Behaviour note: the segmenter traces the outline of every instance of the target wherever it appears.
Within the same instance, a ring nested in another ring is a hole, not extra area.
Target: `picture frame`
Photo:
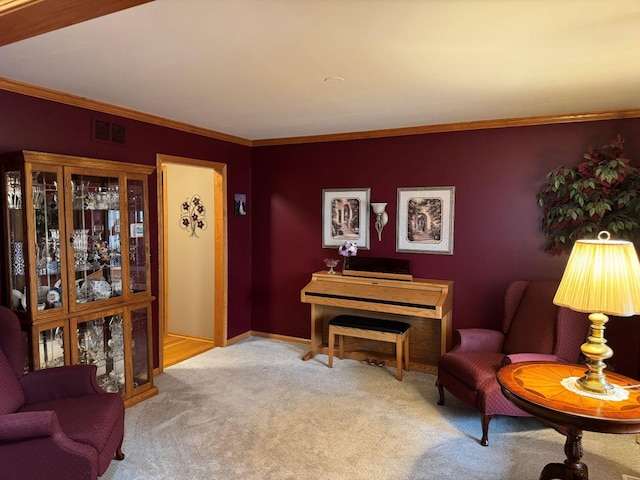
[[[444,254],[452,255],[454,243],[454,216],[455,186],[440,187],[397,188],[397,217],[396,252]]]
[[[359,249],[369,249],[369,224],[370,188],[354,188],[350,189],[322,189],[322,247],[327,248],[338,247],[346,241],[355,242]]]
[[[247,205],[246,194],[236,193],[234,196],[234,214],[240,216],[245,216],[247,213]]]

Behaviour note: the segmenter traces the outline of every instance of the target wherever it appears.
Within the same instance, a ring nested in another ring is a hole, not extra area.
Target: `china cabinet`
[[[128,405],[157,393],[153,383],[151,327],[151,303],[148,214],[148,176],[154,168],[141,165],[37,152],[22,151],[0,156],[0,170],[6,193],[2,198],[3,299],[19,316],[25,332],[29,355],[25,366],[36,369],[76,363],[96,364],[99,384],[107,391],[121,392]]]

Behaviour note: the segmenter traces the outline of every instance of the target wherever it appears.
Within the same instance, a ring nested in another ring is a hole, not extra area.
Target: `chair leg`
[[[397,379],[402,382],[402,364],[404,356],[402,335],[397,333],[396,338],[396,352],[397,374]]]
[[[480,442],[481,446],[487,446],[488,444],[488,434],[489,424],[493,416],[494,415],[490,415],[482,414],[481,412],[482,434],[482,438]]]
[[[344,358],[344,335],[340,335],[338,336],[339,350],[339,357],[342,361]]]
[[[444,405],[445,402],[444,389],[443,385],[438,381],[436,381],[436,385],[438,389],[439,395],[439,399],[437,403],[439,405]]]
[[[404,366],[406,372],[410,371],[409,349],[409,334],[407,331],[405,335],[404,346]]]
[[[328,367],[332,369],[334,351],[335,337],[332,326],[329,327],[328,352]]]
[[[124,453],[122,451],[122,446],[124,438],[124,435],[120,442],[115,453],[115,459],[120,461],[124,459],[125,457]]]

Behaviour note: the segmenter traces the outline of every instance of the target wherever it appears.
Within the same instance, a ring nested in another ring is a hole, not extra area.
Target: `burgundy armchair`
[[[0,306],[0,460],[1,470],[0,477],[4,480],[33,480],[45,478],[52,480],[94,480],[105,472],[112,458],[124,459],[121,449],[124,431],[124,402],[118,393],[105,393],[96,383],[96,367],[92,365],[78,365],[53,368],[24,373],[23,365],[24,359],[22,336],[19,321],[13,312],[5,307]]]
[[[516,281],[508,286],[505,297],[503,326],[501,331],[475,328],[457,330],[458,342],[452,350],[441,357],[438,363],[438,377],[436,382],[439,392],[439,405],[444,405],[444,388],[462,402],[479,411],[481,417],[482,431],[481,445],[488,446],[488,427],[493,415],[522,416],[531,416],[508,401],[503,395],[496,378],[497,371],[505,364],[526,361],[548,361],[578,363],[580,354],[580,346],[585,340],[589,326],[588,315],[555,306],[552,302],[559,282],[551,281]]]

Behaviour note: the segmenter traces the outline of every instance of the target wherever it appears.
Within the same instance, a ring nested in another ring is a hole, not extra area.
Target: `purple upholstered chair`
[[[0,305],[0,477],[4,480],[93,480],[104,473],[113,457],[120,459],[125,458],[121,451],[124,429],[124,405],[121,395],[114,393],[105,393],[96,383],[96,366],[82,365],[66,366],[35,371],[24,374],[23,369],[24,358],[22,336],[18,319],[13,312]]]
[[[505,364],[526,361],[549,361],[578,363],[580,354],[580,346],[585,340],[589,326],[588,315],[555,306],[552,302],[559,282],[551,281],[515,281],[506,290],[502,331],[474,328],[457,330],[458,343],[452,350],[441,357],[438,363],[438,377],[436,383],[440,397],[438,404],[443,405],[445,388],[457,398],[480,412],[482,427],[481,445],[488,446],[488,427],[493,415],[526,416],[531,415],[516,407],[504,397],[496,378],[497,371]]]

